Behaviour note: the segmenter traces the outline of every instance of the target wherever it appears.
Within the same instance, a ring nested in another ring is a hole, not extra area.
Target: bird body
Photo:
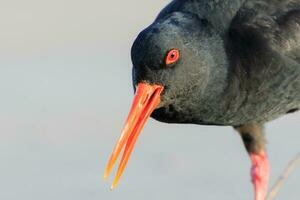
[[[154,111],[153,116],[161,121],[179,123],[188,123],[236,126],[251,122],[264,123],[300,108],[300,2],[291,1],[225,1],[182,1],[178,0],[172,2],[157,16],[156,23],[168,16],[182,12],[197,16],[207,27],[211,32],[211,39],[210,46],[216,46],[212,56],[217,65],[217,69],[211,69],[213,74],[209,76],[218,76],[210,80],[213,84],[204,91],[194,97],[199,103],[193,109],[177,108],[181,111],[191,110],[189,113],[184,113],[179,117],[180,113],[176,112],[176,108],[165,107]],[[175,120],[167,116],[174,116]],[[186,107],[192,107],[189,103]],[[298,10],[295,4],[299,6]],[[193,94],[188,96],[192,98]],[[220,59],[219,63],[216,59]]]
[[[269,165],[266,152],[263,124],[287,113],[296,112],[300,107],[300,0],[201,0],[174,0],[161,11],[153,23],[139,34],[132,47],[131,52],[133,67],[133,84],[136,92],[133,104],[120,138],[111,157],[105,173],[106,178],[120,153],[124,147],[124,153],[115,179],[112,188],[116,185],[122,173],[132,151],[135,142],[146,120],[150,116],[160,121],[170,123],[187,123],[213,125],[232,126],[238,131],[250,156],[252,164],[251,172],[255,193],[255,200],[264,200],[267,192],[269,171]]]

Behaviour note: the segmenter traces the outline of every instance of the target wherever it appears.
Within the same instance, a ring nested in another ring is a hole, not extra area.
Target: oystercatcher
[[[267,192],[269,175],[269,164],[266,152],[263,126],[267,122],[289,113],[297,111],[300,107],[300,0],[174,0],[161,11],[153,23],[139,34],[132,47],[133,79],[135,94],[132,107],[121,135],[108,163],[104,177],[108,176],[122,149],[125,149],[116,175],[111,188],[116,186],[123,171],[139,134],[149,116],[162,122],[173,123],[189,123],[205,125],[231,126],[238,131],[250,156],[252,164],[251,173],[256,200],[264,200]]]

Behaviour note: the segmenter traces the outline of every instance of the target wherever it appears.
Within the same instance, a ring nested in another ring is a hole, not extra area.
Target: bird
[[[254,200],[265,200],[267,194],[270,170],[270,166],[267,153],[264,125],[268,122],[290,113],[298,111],[300,107],[300,0],[173,0],[162,9],[152,23],[138,34],[132,45],[131,51],[133,88],[135,96],[125,124],[120,137],[110,157],[104,173],[104,178],[108,177],[122,150],[123,152],[119,166],[112,184],[111,189],[116,187],[132,152],[136,141],[149,116],[164,123],[192,124],[218,126],[229,126],[234,128],[240,136],[251,160],[251,179],[254,189]]]

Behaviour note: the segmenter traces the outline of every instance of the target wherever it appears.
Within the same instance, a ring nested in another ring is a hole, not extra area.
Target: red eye
[[[180,57],[180,53],[178,49],[174,49],[170,50],[167,54],[166,59],[165,63],[166,61],[166,65],[170,65],[178,61],[179,57]]]

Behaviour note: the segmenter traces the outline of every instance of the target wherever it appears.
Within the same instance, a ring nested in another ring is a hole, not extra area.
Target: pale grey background
[[[109,155],[118,137],[132,99],[130,48],[132,42],[140,30],[151,22],[168,0],[128,0],[124,1],[82,0],[8,0],[2,0],[0,8],[0,176],[0,200],[80,200],[84,199],[95,200],[106,199],[157,200],[164,199],[249,200],[253,197],[249,174],[249,160],[239,137],[230,127],[211,127],[192,125],[169,125],[150,120],[141,135],[120,184],[113,193],[108,190],[112,179],[107,183],[102,180],[103,171]],[[269,154],[272,167],[272,183],[290,159],[300,151],[299,114],[293,114],[275,121],[267,125]],[[299,200],[300,169],[298,168],[282,189],[278,199]]]

